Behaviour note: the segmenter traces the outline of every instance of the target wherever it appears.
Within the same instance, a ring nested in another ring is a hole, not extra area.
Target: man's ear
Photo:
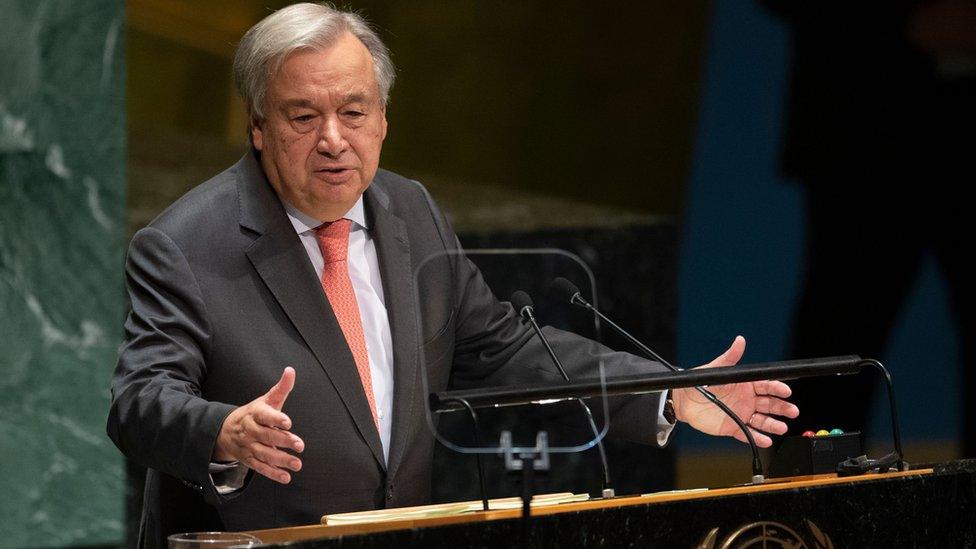
[[[381,141],[384,141],[387,134],[388,125],[386,115],[386,106],[384,105],[381,112],[382,114],[382,124],[381,137]]]
[[[259,151],[263,151],[263,131],[261,127],[261,123],[257,118],[252,116],[251,119],[250,131],[251,143],[255,150]]]

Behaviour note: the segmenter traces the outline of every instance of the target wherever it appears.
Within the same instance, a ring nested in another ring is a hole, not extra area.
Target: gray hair
[[[327,4],[300,3],[283,8],[266,17],[246,32],[237,47],[233,67],[235,84],[252,117],[260,120],[264,118],[263,104],[270,79],[276,75],[287,56],[296,51],[324,49],[330,47],[346,32],[351,33],[363,43],[371,55],[381,100],[385,106],[395,77],[395,71],[386,46],[361,15],[354,13],[340,11]]]

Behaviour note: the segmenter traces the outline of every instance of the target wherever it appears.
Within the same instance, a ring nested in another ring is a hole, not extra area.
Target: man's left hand
[[[767,434],[781,435],[787,431],[787,424],[773,416],[796,418],[799,414],[799,408],[784,400],[792,394],[789,386],[779,381],[757,381],[708,387],[710,391],[723,402],[741,419],[748,425],[758,446],[764,448],[772,445],[772,440]],[[675,389],[672,396],[676,418],[705,433],[720,436],[731,436],[742,442],[746,442],[746,437],[733,420],[693,388]],[[742,358],[746,342],[742,336],[737,336],[728,350],[714,360],[699,368],[727,367],[735,365]]]

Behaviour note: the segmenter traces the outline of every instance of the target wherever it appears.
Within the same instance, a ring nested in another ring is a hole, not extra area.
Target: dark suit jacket
[[[126,267],[131,308],[113,382],[108,434],[125,455],[149,468],[142,520],[142,540],[148,545],[165,545],[165,536],[175,531],[216,529],[237,530],[317,523],[322,514],[426,503],[430,496],[433,439],[424,416],[424,375],[431,391],[480,385],[499,385],[559,379],[533,336],[507,305],[496,300],[472,264],[459,255],[443,255],[427,264],[416,281],[413,272],[426,257],[459,247],[454,233],[422,185],[381,169],[365,194],[365,207],[380,266],[394,349],[394,409],[391,446],[387,465],[351,354],[300,240],[252,153],[232,167],[186,194],[131,240]],[[293,431],[306,442],[302,469],[287,486],[253,474],[240,491],[221,497],[209,479],[208,466],[222,422],[232,410],[266,392],[289,364],[297,370],[296,386],[282,410],[292,418]],[[611,375],[655,370],[659,365],[607,349],[582,338],[550,330],[571,371],[580,376],[602,356]],[[657,396],[616,402],[613,425],[618,436],[653,443],[657,430]]]

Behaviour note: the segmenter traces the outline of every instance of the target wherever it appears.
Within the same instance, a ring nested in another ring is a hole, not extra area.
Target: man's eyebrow
[[[345,94],[341,97],[341,104],[358,103],[369,102],[369,96],[365,92],[359,91],[355,91],[353,92],[349,92]]]
[[[282,101],[282,106],[286,107],[300,107],[315,108],[311,100],[300,98],[295,99],[290,99]]]
[[[339,104],[344,105],[352,103],[369,103],[372,97],[369,93],[362,91],[354,91],[346,93],[340,97]],[[281,107],[286,109],[289,108],[304,108],[317,109],[316,104],[311,100],[304,98],[294,98],[281,101]]]

